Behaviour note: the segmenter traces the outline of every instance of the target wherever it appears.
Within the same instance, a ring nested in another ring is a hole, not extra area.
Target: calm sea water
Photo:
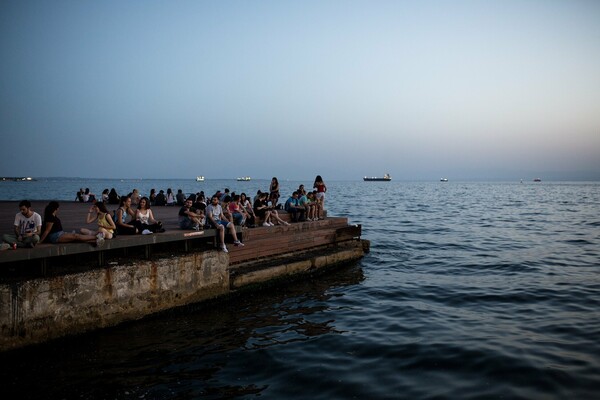
[[[412,183],[394,182],[327,182],[329,189],[326,207],[330,214],[347,216],[351,223],[363,224],[363,237],[371,241],[371,252],[361,261],[316,278],[221,301],[186,308],[138,322],[1,355],[3,390],[21,398],[112,399],[194,399],[198,398],[339,399],[357,398],[460,399],[484,398],[561,399],[597,399],[600,395],[600,183]],[[152,187],[212,192],[225,187],[254,194],[257,189],[267,190],[268,181],[237,182],[233,181],[106,181],[52,180],[27,183],[0,183],[0,199],[72,199],[78,187],[89,187],[98,194],[106,186],[125,192],[135,187],[146,193]],[[300,182],[282,182],[283,193],[294,190]]]

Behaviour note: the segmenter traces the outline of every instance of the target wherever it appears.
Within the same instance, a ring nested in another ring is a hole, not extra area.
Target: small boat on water
[[[443,182],[448,182],[448,179],[446,178],[440,178],[440,181]]]
[[[245,176],[243,177],[239,177],[238,176],[237,181],[250,181],[251,179],[251,177],[249,176]]]
[[[541,179],[539,178],[535,178],[534,177],[533,182],[541,182]]]
[[[385,173],[383,177],[368,177],[366,176],[362,179],[365,181],[391,181],[391,176],[389,173]]]
[[[197,176],[196,179],[197,182],[203,182],[205,179],[205,177],[203,176]]]

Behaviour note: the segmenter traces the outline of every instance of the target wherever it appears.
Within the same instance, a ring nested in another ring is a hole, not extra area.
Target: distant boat
[[[3,181],[35,181],[37,180],[31,177],[0,177],[0,180]]]
[[[250,181],[251,179],[251,177],[249,176],[245,176],[243,177],[239,177],[238,176],[237,181]]]
[[[196,179],[197,182],[203,182],[205,179],[205,177],[203,176],[197,176]]]
[[[448,182],[448,179],[446,178],[440,178],[440,181],[443,182]]]
[[[391,181],[391,179],[392,179],[390,174],[386,173],[383,177],[368,177],[366,176],[362,179],[365,181]]]
[[[534,178],[533,181],[536,182],[541,182],[541,179],[539,178]]]

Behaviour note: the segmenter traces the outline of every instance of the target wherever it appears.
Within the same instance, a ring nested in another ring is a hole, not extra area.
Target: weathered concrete
[[[44,341],[49,339],[114,325],[124,321],[137,319],[163,310],[212,298],[229,292],[230,288],[227,253],[212,251],[205,251],[178,257],[149,261],[142,260],[130,265],[122,265],[54,278],[43,278],[0,285],[0,349],[4,350]]]

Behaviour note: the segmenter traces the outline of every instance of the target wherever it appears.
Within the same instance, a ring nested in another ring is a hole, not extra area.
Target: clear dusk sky
[[[120,178],[231,178],[247,174],[255,178],[312,179],[318,173],[326,180],[350,180],[388,172],[397,180],[438,179],[530,179],[540,175],[545,179],[600,179],[600,1],[553,0],[445,1],[124,1],[24,1],[0,1],[0,176]]]

